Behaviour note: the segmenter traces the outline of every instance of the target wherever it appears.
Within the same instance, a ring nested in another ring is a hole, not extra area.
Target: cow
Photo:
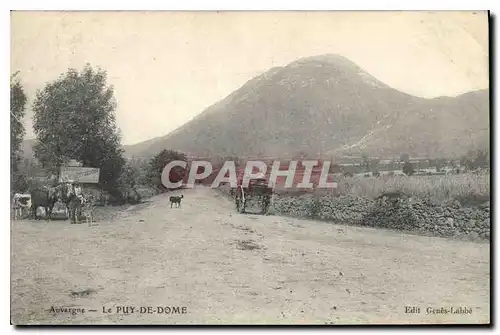
[[[15,220],[24,218],[23,217],[23,213],[25,208],[29,209],[30,211],[32,205],[31,200],[31,195],[29,194],[25,194],[15,193],[13,197],[13,202],[14,218]]]
[[[42,188],[38,188],[34,189],[30,192],[31,198],[31,215],[34,220],[38,219],[36,211],[38,207],[44,207],[46,215],[46,220],[49,221],[52,213],[52,210],[59,197],[59,191],[58,187],[44,187]]]

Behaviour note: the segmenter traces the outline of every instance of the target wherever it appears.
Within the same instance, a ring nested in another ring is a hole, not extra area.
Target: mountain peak
[[[452,156],[488,143],[488,134],[482,130],[489,127],[488,99],[486,94],[470,94],[460,97],[445,99],[427,99],[415,97],[388,87],[344,56],[333,54],[301,58],[283,67],[274,68],[252,79],[224,99],[214,104],[198,117],[163,138],[146,145],[139,144],[128,148],[128,155],[152,156],[164,149],[178,150],[190,155],[205,157],[210,156],[273,156],[292,155],[302,152],[318,155],[336,152],[343,154],[358,150],[369,155],[396,157],[403,153],[412,155],[442,157]]]
[[[347,58],[338,54],[323,54],[321,55],[317,55],[304,57],[292,62],[287,66],[293,66],[297,64],[316,63],[322,63],[343,66],[348,67],[354,69],[359,69],[359,66]]]
[[[352,61],[345,57],[338,54],[324,54],[320,55],[312,56],[301,58],[289,64],[285,68],[316,67],[322,68],[325,71],[331,71],[332,75],[339,76],[336,72],[340,71],[349,81],[353,82],[357,80],[357,76],[363,82],[375,88],[388,88],[390,87],[381,82]]]

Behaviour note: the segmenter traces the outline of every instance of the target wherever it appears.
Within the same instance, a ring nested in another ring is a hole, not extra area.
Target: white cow
[[[28,213],[31,208],[31,196],[32,195],[28,194],[15,193],[13,199],[14,220],[21,219],[23,216],[23,212],[28,211]]]

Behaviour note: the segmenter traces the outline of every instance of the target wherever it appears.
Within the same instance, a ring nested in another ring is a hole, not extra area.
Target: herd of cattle
[[[26,217],[33,219],[40,219],[38,212],[41,207],[44,212],[46,221],[52,218],[54,208],[59,201],[64,206],[66,217],[70,218],[72,223],[77,223],[82,218],[82,214],[88,216],[88,211],[83,209],[87,209],[92,202],[91,196],[81,196],[76,192],[73,184],[66,183],[51,187],[42,187],[31,190],[29,193],[23,194],[18,193],[14,194],[12,202],[12,211],[14,215],[14,219],[22,219]]]

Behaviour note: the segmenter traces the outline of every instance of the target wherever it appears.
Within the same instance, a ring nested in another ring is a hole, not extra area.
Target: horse
[[[38,219],[36,211],[38,207],[44,207],[46,215],[46,221],[50,220],[53,208],[58,199],[58,187],[45,187],[43,188],[39,188],[35,189],[30,192],[31,198],[31,215],[34,220]]]

